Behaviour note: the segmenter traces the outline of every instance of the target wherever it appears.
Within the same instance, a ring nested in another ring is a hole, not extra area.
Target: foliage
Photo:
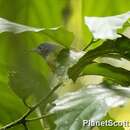
[[[56,130],[63,130],[61,129],[68,130],[88,130],[91,128],[87,126],[85,127],[83,127],[82,122],[84,119],[94,121],[102,119],[110,108],[122,105],[126,101],[129,96],[130,89],[128,88],[124,88],[120,86],[115,86],[111,88],[104,86],[106,87],[99,85],[100,86],[93,85],[91,86],[90,84],[90,86],[83,88],[80,90],[79,91],[67,94],[59,99],[55,101],[56,106],[53,108],[51,110],[52,113],[56,112],[57,114],[61,116],[56,120],[57,127]]]
[[[130,28],[129,20],[130,16],[130,11],[119,15],[104,17],[91,17],[84,16],[86,8],[86,2],[79,0],[76,5],[74,0],[70,2],[65,0],[61,1],[46,0],[37,2],[32,0],[29,3],[25,0],[19,2],[15,1],[14,3],[2,0],[0,3],[1,6],[6,6],[0,14],[2,16],[0,19],[0,33],[1,40],[0,57],[1,58],[0,65],[0,98],[4,100],[0,100],[0,130],[10,129],[25,130],[31,129],[46,130],[46,129],[55,130],[89,130],[93,128],[89,127],[83,127],[82,122],[84,120],[100,121],[107,117],[109,120],[108,113],[112,108],[122,106],[129,101],[130,93],[130,81],[129,76],[130,74],[129,69],[121,66],[115,65],[115,60],[122,62],[121,59],[129,61],[130,59],[130,36],[129,32]],[[37,51],[37,47],[40,43],[54,45],[61,47],[61,50],[56,53],[52,52],[46,57]],[[82,81],[81,77],[85,79],[85,77],[90,75],[99,75],[103,77],[102,83],[98,84],[85,85],[88,80]],[[58,93],[58,89],[61,89],[65,87],[73,87],[69,85],[70,81],[72,86],[76,86],[79,79],[82,83],[78,86],[81,88],[73,92],[69,92],[61,96]],[[77,17],[77,26],[71,28],[71,26],[75,20]],[[22,20],[22,14],[26,14],[26,21]],[[15,8],[8,12],[7,9],[14,5]],[[107,62],[108,58],[114,59],[112,63]],[[100,126],[99,129],[109,129],[106,127],[102,128]],[[123,127],[119,128],[113,128],[116,129],[124,129]],[[39,12],[44,12],[40,15],[39,17]],[[15,19],[14,12],[16,12],[16,17]],[[81,6],[78,8],[77,4]],[[19,15],[19,10],[21,11]],[[103,58],[105,62],[102,61]]]

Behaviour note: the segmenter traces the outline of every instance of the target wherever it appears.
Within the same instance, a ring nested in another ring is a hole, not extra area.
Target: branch
[[[47,115],[43,115],[43,116],[30,119],[25,120],[28,122],[32,122],[35,121],[49,117],[53,115],[54,114],[45,114]]]
[[[23,124],[25,127],[25,125],[27,121],[31,121],[32,120],[32,121],[47,117],[47,115],[46,115],[42,117],[36,118],[38,119],[34,118],[36,119],[32,119],[27,120],[26,118],[34,111],[35,111],[36,107],[37,108],[43,101],[45,106],[46,105],[48,101],[52,96],[55,91],[62,85],[62,82],[60,83],[54,87],[46,97],[41,98],[41,100],[35,105],[26,112],[22,117],[17,120],[15,120],[15,121],[10,123],[6,125],[1,128],[0,129],[1,130],[6,130],[15,126],[20,125],[18,124]]]
[[[0,130],[6,130],[13,127],[18,125],[21,124],[22,119],[22,118],[15,121],[4,126],[5,127],[0,128]]]
[[[25,129],[26,130],[28,130],[28,128],[26,123],[26,121],[23,125]]]

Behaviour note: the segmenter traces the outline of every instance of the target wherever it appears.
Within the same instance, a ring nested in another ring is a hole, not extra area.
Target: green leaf
[[[42,33],[48,36],[53,40],[58,43],[64,45],[65,47],[69,47],[71,44],[73,40],[73,34],[65,29],[64,27],[47,28],[37,28],[33,27],[20,24],[12,22],[2,18],[0,18],[0,33],[5,32],[10,32],[14,33],[18,34],[16,33],[31,32],[44,32]]]
[[[27,61],[25,60],[28,55],[23,54],[23,51],[20,51],[17,53],[21,52],[21,61],[26,62],[25,64],[26,68],[25,69],[23,64],[23,66],[17,65],[20,67],[14,67],[16,68],[11,69],[10,81],[10,85],[16,94],[24,100],[28,97],[33,94],[36,95],[40,95],[37,93],[41,92],[39,90],[49,91],[49,89],[47,86],[47,81],[43,75],[37,72],[29,67]],[[19,24],[12,22],[2,18],[0,18],[0,32],[12,32],[17,34],[18,33],[29,32],[27,31],[34,32],[42,32],[51,38],[55,41],[67,47],[71,44],[73,38],[73,34],[67,31],[62,27],[52,28],[36,28]],[[15,57],[18,61],[19,59],[19,57]],[[17,60],[15,63],[15,64],[19,64]],[[16,47],[18,51],[20,49]],[[67,38],[64,37],[68,36],[67,37]],[[43,95],[45,94],[46,95],[44,92]],[[15,54],[15,51],[14,52]]]
[[[123,27],[117,30],[117,32],[129,38],[130,38],[130,33],[129,35],[130,29],[130,22],[128,18],[128,21],[124,23]]]
[[[118,29],[122,28],[124,23],[130,18],[130,12],[128,12],[120,15],[105,17],[85,17],[85,20],[86,26],[87,24],[94,37],[94,39],[101,39],[105,40],[106,39],[116,39],[122,36],[118,34],[117,31]]]
[[[83,120],[90,120],[95,121],[100,120],[104,117],[105,117],[107,113],[111,108],[120,106],[127,102],[130,97],[130,88],[126,88],[119,86],[108,87],[103,85],[91,85],[89,86],[81,89],[81,90],[71,93],[69,93],[60,98],[54,102],[55,104],[55,106],[51,109],[50,113],[56,113],[58,117],[58,118],[55,122],[57,126],[55,130],[89,130],[92,128],[88,126],[83,127]]]
[[[31,68],[22,69],[18,67],[13,67],[10,72],[9,77],[9,84],[10,86],[13,90],[19,97],[25,101],[28,97],[32,95],[34,96],[38,96],[39,95],[40,97],[40,91],[44,91],[42,93],[44,97],[46,95],[46,91],[47,92],[50,90],[48,86],[48,82],[46,78],[41,74],[35,71],[30,69]]]
[[[119,68],[109,65],[110,64],[100,63],[93,63],[88,65],[87,65],[82,72],[81,76],[82,75],[100,75],[105,77],[115,82],[116,83],[120,84],[124,86],[128,86],[130,83],[130,78],[129,80],[130,72],[130,71],[124,70],[126,69],[121,68],[117,67]]]
[[[4,64],[0,63],[1,68],[0,69],[0,100],[1,98],[0,103],[0,127],[2,127],[4,125],[13,121],[17,118],[18,118],[23,115],[24,111],[26,110],[24,105],[23,104],[17,97],[13,92],[8,85],[8,73],[7,69]],[[15,127],[14,130],[16,130]],[[22,109],[17,109],[20,108]],[[19,130],[18,128],[17,130]]]
[[[17,84],[17,91],[20,91],[22,88],[19,88],[22,86],[24,89],[28,83],[31,95],[32,89],[33,90],[37,90],[39,91],[33,91],[33,93],[37,93],[36,97],[38,101],[50,91],[49,86],[46,89],[44,79],[51,81],[50,80],[50,76],[51,76],[47,65],[43,59],[37,55],[28,51],[29,50],[37,46],[45,41],[51,41],[53,40],[57,42],[55,39],[50,39],[50,37],[46,36],[44,32],[47,30],[45,30],[42,32],[35,33],[29,32],[20,34],[6,33],[1,33],[0,36],[0,56],[1,62],[8,66],[10,70],[14,72],[18,72],[14,76],[18,75],[14,79],[13,83],[17,82],[18,83],[15,79],[18,79],[23,84]],[[13,1],[14,2],[10,1],[1,0],[0,3],[1,8],[0,9],[0,16],[7,19],[15,22],[30,26],[39,27],[44,27],[45,29],[49,29],[47,33],[49,33],[52,31],[52,34],[57,34],[56,37],[61,37],[58,35],[63,35],[64,33],[64,29],[62,29],[61,24],[62,26],[61,12],[64,5],[64,0],[62,1],[57,0],[53,1],[44,0],[34,1],[35,0],[31,1],[24,0],[20,1],[15,0]],[[16,105],[16,103],[10,101],[10,97],[6,94],[6,89],[3,93],[3,88],[4,90],[5,86],[1,84],[1,94],[0,94],[3,104],[1,104],[0,107],[3,112],[0,112],[1,117],[2,117],[2,113],[5,113],[4,114],[6,118],[10,118],[10,116],[14,115],[14,118],[7,121],[4,118],[0,118],[4,123],[4,125],[13,121],[20,117],[19,113],[22,112],[23,115],[24,111],[24,110],[20,105]],[[31,127],[28,129],[35,130],[37,129],[40,130],[44,128],[41,128],[40,121],[39,121],[35,123],[29,123]],[[71,34],[72,33],[66,34],[67,33],[69,33],[65,31],[65,37],[62,39],[61,43],[65,44],[68,47],[71,43],[66,42],[67,40],[69,41],[66,36],[67,35]],[[35,83],[31,90],[31,85],[30,83],[34,82],[38,83],[38,81],[42,84],[40,88],[38,90],[38,88]],[[57,32],[57,30],[49,30],[54,28],[55,27],[60,27],[58,31],[60,34],[56,33]],[[0,74],[1,81],[6,80],[3,78],[4,74],[2,73]],[[19,100],[17,96],[15,94],[11,97],[14,97],[14,99]],[[7,105],[6,109],[8,110],[6,111],[5,112],[5,107],[2,107],[3,105],[4,104]],[[16,109],[10,109],[9,105],[14,105],[12,106]],[[43,114],[43,107],[41,107],[41,114]],[[3,72],[3,66],[0,65],[0,68]],[[17,128],[12,128],[13,130],[15,129],[19,130],[18,126]],[[23,96],[25,94],[27,90],[23,92]],[[6,95],[4,99],[1,95]],[[6,71],[8,75],[9,70],[7,69]],[[18,78],[23,78],[23,83],[21,79]],[[30,82],[25,83],[25,81],[29,81]],[[39,116],[40,116],[40,112],[38,111]],[[24,87],[21,85],[26,85]],[[13,66],[15,67],[10,69]],[[8,98],[7,101],[5,98]],[[24,105],[21,102],[22,106]],[[24,128],[19,129],[23,130]],[[1,124],[3,125],[3,123],[0,123]],[[9,85],[8,88],[10,87]],[[16,112],[19,111],[21,112]]]
[[[59,27],[54,29],[50,30],[52,29],[47,29],[43,31],[43,34],[47,35],[49,37],[54,41],[68,48],[69,48],[72,43],[74,37],[73,33],[68,31],[63,27]]]
[[[112,53],[116,50],[115,49],[114,41],[109,40],[105,42],[100,46],[95,49],[90,51],[85,54],[79,59],[77,63],[70,68],[69,67],[68,73],[69,77],[73,79],[75,81],[80,74],[82,70],[83,70],[85,66],[93,62],[93,60],[100,56],[104,55],[105,54]]]
[[[97,58],[96,61],[100,63],[105,63],[111,65],[115,67],[119,67],[127,70],[130,71],[130,61],[126,59],[122,58],[121,58],[118,54],[116,58],[116,55],[105,55],[107,56]]]
[[[98,47],[92,50],[91,50],[81,57],[76,64],[71,67],[68,71],[68,73],[69,77],[73,79],[74,80],[78,79],[77,78],[80,74],[86,65],[87,65],[93,62],[96,58],[101,57],[105,56],[103,55],[113,54],[117,55],[117,54],[121,56],[119,57],[123,57],[127,59],[130,59],[130,39],[127,38],[123,36],[122,37],[115,40],[107,40],[102,44]]]
[[[21,33],[29,31],[27,32],[31,31],[29,32],[39,32],[45,30],[41,28],[36,28],[23,25],[12,22],[9,21],[3,18],[0,18],[0,33],[5,32],[6,32]]]

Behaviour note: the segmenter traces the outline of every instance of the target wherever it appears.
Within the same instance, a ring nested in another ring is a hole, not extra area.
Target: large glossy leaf
[[[106,41],[101,45],[95,49],[91,50],[85,54],[85,55],[80,58],[78,62],[69,69],[68,73],[70,78],[73,78],[71,79],[76,80],[78,76],[81,72],[83,68],[87,65],[91,63],[98,57],[100,57],[104,55],[113,54],[119,54],[121,58],[122,57],[129,59],[130,55],[130,49],[129,47],[130,41],[129,39],[125,37],[120,37],[122,38],[119,38],[113,41],[112,40],[108,40]]]
[[[130,12],[125,13],[120,15],[115,16],[103,17],[85,17],[85,20],[86,26],[87,24],[94,37],[94,39],[116,39],[122,36],[118,34],[117,35],[117,30],[123,27],[123,25],[128,19],[129,17],[130,19]]]
[[[3,32],[7,32],[20,33],[28,31],[33,32],[39,32],[45,30],[41,28],[42,29],[38,28],[36,28],[23,25],[12,22],[9,21],[3,18],[0,18],[0,32],[2,33]]]
[[[58,42],[58,43],[63,45],[67,47],[69,47],[73,40],[73,34],[70,32],[66,30],[64,30],[66,29],[62,27],[48,28],[37,28],[24,25],[19,24],[17,23],[11,22],[5,19],[1,18],[0,19],[0,31],[1,33],[4,32],[22,33],[25,32],[42,32],[46,35],[50,37],[50,38],[56,42]]]
[[[5,39],[2,42],[7,45],[5,45],[6,50],[11,50],[11,54],[9,54],[8,64],[10,72],[10,78],[9,76],[10,81],[10,85],[11,87],[17,95],[23,99],[25,99],[29,96],[33,94],[37,97],[45,96],[50,89],[49,89],[47,84],[47,80],[50,80],[48,74],[47,66],[43,60],[34,54],[29,54],[28,51],[33,45],[37,43],[37,39],[39,42],[39,37],[31,35],[31,38],[27,33],[23,33],[25,32],[30,32],[30,34],[32,34],[31,32],[40,32],[37,34],[39,34],[43,37],[42,39],[44,42],[44,38],[43,34],[50,38],[54,41],[67,47],[69,47],[73,39],[73,35],[72,33],[67,31],[63,26],[59,26],[54,28],[50,28],[45,25],[43,22],[43,25],[39,24],[38,26],[45,26],[47,27],[45,28],[37,28],[16,23],[3,18],[0,18],[0,32],[11,32],[16,34],[18,33],[22,33],[21,35],[16,35],[5,33],[8,35],[4,35]],[[23,3],[17,3],[16,1],[16,7],[21,7],[21,4],[28,6],[34,6],[33,3],[27,4],[25,0]],[[35,23],[36,19],[34,21],[34,17],[33,20],[29,16],[28,22],[29,20],[30,24]],[[7,11],[2,10],[1,14],[3,14]],[[17,16],[15,17],[19,16],[19,12],[15,11],[17,12]],[[2,2],[3,6],[6,3]],[[11,13],[15,10],[11,10],[10,13]],[[13,21],[15,20],[16,22],[16,18],[14,18]],[[54,25],[52,26],[56,26],[58,24]],[[25,13],[29,13],[31,12],[27,12]],[[38,15],[34,15],[32,16],[36,16]],[[31,23],[30,20],[30,18],[31,19]],[[28,50],[27,51],[27,52],[24,51]],[[3,57],[6,58],[8,57]]]
[[[76,80],[78,76],[81,72],[84,67],[89,64],[93,62],[93,60],[102,55],[114,52],[115,51],[115,47],[113,41],[106,41],[105,43],[95,49],[88,52],[81,57],[76,64],[71,67],[68,71],[69,77],[73,79],[74,80]]]
[[[41,99],[41,97],[46,96],[46,95],[50,90],[48,84],[45,88],[46,83],[44,82],[46,78],[46,80],[50,80],[50,72],[47,65],[43,59],[37,55],[33,53],[30,53],[27,51],[33,48],[38,46],[37,45],[45,41],[50,41],[54,40],[55,42],[64,41],[60,44],[67,46],[68,48],[70,42],[71,34],[71,33],[64,35],[63,36],[64,32],[67,33],[61,26],[62,24],[61,15],[60,13],[64,5],[64,0],[63,1],[55,0],[56,1],[41,0],[37,1],[33,0],[29,1],[25,0],[20,1],[14,0],[13,2],[9,0],[5,1],[6,0],[1,0],[0,3],[1,8],[0,9],[0,17],[8,19],[9,21],[6,21],[6,27],[3,28],[3,23],[1,23],[2,25],[2,29],[5,29],[4,31],[8,31],[6,29],[10,29],[15,32],[19,32],[19,28],[23,27],[25,30],[28,29],[31,31],[33,29],[30,30],[30,26],[38,27],[42,28],[43,27],[46,29],[42,32],[36,33],[32,33],[32,32],[16,34],[12,33],[1,33],[0,36],[0,56],[1,62],[8,66],[10,70],[6,70],[7,74],[9,72],[14,74],[14,78],[10,77],[11,81],[11,87],[15,91],[17,95],[22,98],[27,96],[26,95],[34,93],[37,100]],[[10,118],[10,114],[14,116],[13,120],[18,118],[16,117],[15,110],[8,113],[5,112],[5,114],[6,118]],[[32,125],[36,123],[29,123],[31,124],[31,128],[29,129],[41,129],[36,125]],[[20,105],[16,106],[15,107],[15,103],[12,103],[14,107],[18,109],[23,110],[21,106]],[[17,23],[21,23],[22,25],[16,27]],[[10,24],[16,25],[14,26],[10,28]],[[16,22],[14,23],[10,22],[12,23],[9,24],[10,21]],[[28,24],[29,28],[26,26],[22,26]],[[52,28],[55,27],[59,27],[59,26],[62,28]],[[69,37],[68,39],[65,37],[66,35]],[[28,87],[30,89],[30,93],[29,94]],[[34,28],[35,32],[38,29]],[[6,119],[4,124],[7,124]],[[55,35],[55,39],[53,39],[54,35]],[[4,88],[4,85],[0,86]],[[17,96],[13,97],[17,99]],[[0,107],[0,108],[4,110],[4,108]],[[2,117],[1,120],[5,120]],[[3,67],[1,66],[0,66],[1,69]],[[45,32],[47,33],[45,36]],[[39,83],[43,84],[39,85]],[[42,108],[41,106],[41,110],[43,110]],[[23,87],[24,89],[20,88]],[[27,88],[25,91],[26,86]],[[23,93],[21,91],[22,89]],[[8,23],[8,28],[7,26]],[[18,29],[17,31],[15,30]]]
[[[81,75],[100,75],[105,77],[115,82],[116,83],[120,84],[125,86],[126,85],[128,86],[130,83],[130,78],[129,80],[130,72],[130,71],[128,71],[124,69],[117,67],[112,66],[108,64],[102,63],[93,63],[91,64],[86,66],[84,70],[83,70]]]
[[[117,56],[113,57],[113,55],[108,56],[110,57],[106,56],[108,57],[102,57],[95,59],[98,61],[96,62],[105,63],[111,65],[115,67],[118,67],[123,68],[130,71],[130,61],[126,59],[122,58],[118,57],[120,56],[115,57]]]
[[[56,106],[53,107],[50,112],[53,113],[57,113],[58,117],[58,118],[55,122],[57,126],[56,129],[57,130],[89,130],[91,129],[89,126],[83,127],[83,120],[93,120],[91,121],[101,120],[107,113],[110,109],[111,108],[119,106],[124,104],[130,97],[130,88],[126,88],[119,86],[114,86],[110,88],[107,88],[107,86],[99,85],[90,85],[90,86],[83,88],[80,90],[79,91],[67,94],[54,102]]]
[[[0,69],[0,98],[1,99],[0,102],[0,127],[1,127],[17,119],[23,115],[23,114],[26,110],[26,108],[22,102],[15,94],[11,89],[8,84],[8,68],[4,66],[6,65],[2,63],[0,63],[1,68]],[[40,122],[36,122],[35,125],[33,123],[32,126],[33,128],[31,129],[38,128],[40,130],[42,129],[41,126]],[[20,126],[12,128],[12,130],[23,130],[23,126]],[[36,116],[36,114],[33,114],[32,117]],[[25,92],[24,90],[23,94]],[[31,128],[30,125],[29,128]]]
[[[9,84],[10,86],[13,90],[21,99],[25,101],[28,97],[32,95],[34,96],[38,96],[39,95],[40,97],[40,93],[39,90],[42,91],[43,96],[47,95],[46,94],[50,89],[48,87],[48,82],[46,78],[41,74],[29,68],[23,69],[17,67],[13,67],[9,73]]]

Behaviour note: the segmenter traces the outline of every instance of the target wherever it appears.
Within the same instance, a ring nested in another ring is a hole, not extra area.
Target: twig
[[[54,114],[45,114],[47,115],[43,115],[43,116],[30,119],[25,120],[28,122],[30,122],[35,121],[49,117],[53,115]]]
[[[25,130],[29,130],[28,129],[26,122],[24,123],[23,124],[23,125],[25,129]]]
[[[28,108],[31,109],[31,106],[28,105],[24,99],[23,101],[24,105]]]
[[[1,128],[0,129],[1,130],[6,130],[20,124],[23,124],[25,127],[24,123],[25,125],[27,121],[30,121],[26,119],[34,110],[35,112],[36,107],[37,108],[43,101],[45,106],[46,105],[48,101],[56,90],[62,85],[62,82],[60,83],[53,88],[47,96],[42,98],[38,103],[31,108],[20,118],[19,119],[12,122],[6,125]],[[47,117],[47,115],[44,116],[40,118],[36,119],[35,120],[36,120]],[[32,119],[33,122],[34,119]],[[31,119],[29,120],[31,121]]]
[[[4,126],[5,127],[0,128],[0,130],[6,130],[13,127],[18,125],[23,123],[21,123],[22,118],[20,119],[19,119],[15,121]]]

